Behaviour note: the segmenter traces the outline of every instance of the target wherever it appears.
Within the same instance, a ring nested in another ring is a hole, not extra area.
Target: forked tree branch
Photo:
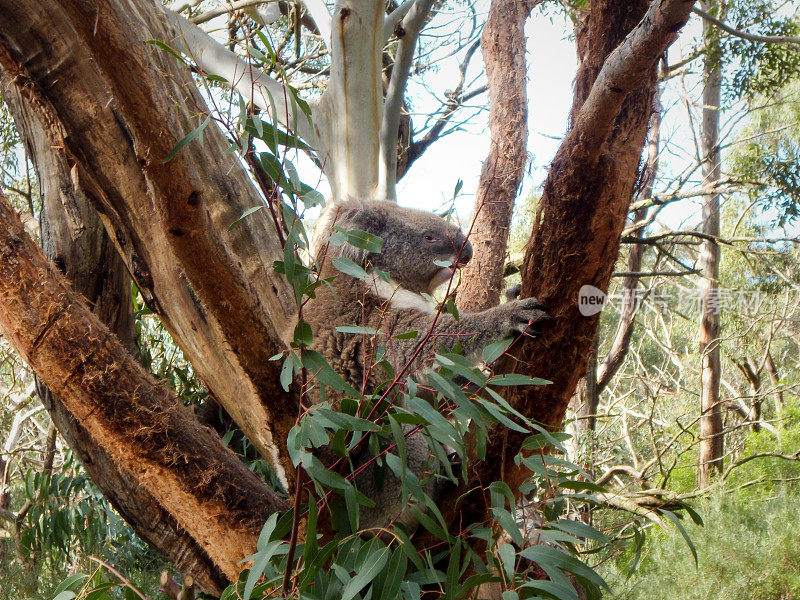
[[[678,33],[689,19],[695,0],[654,0],[644,17],[625,39],[607,58],[584,103],[580,108],[568,138],[580,138],[579,150],[583,156],[596,155],[609,136],[626,95],[639,85],[664,51],[677,37]],[[569,145],[571,140],[566,139],[562,147]]]
[[[406,87],[410,74],[410,70],[419,35],[433,4],[433,0],[415,0],[402,22],[403,33],[399,42],[395,61],[386,95],[380,132],[380,152],[378,197],[396,201],[397,143],[401,114]]]
[[[196,25],[174,12],[164,9],[164,13],[170,23],[178,33],[176,41],[180,46],[180,50],[193,60],[202,71],[222,77],[228,81],[229,85],[246,99],[270,114],[274,113],[282,126],[293,131],[312,146],[316,146],[316,137],[308,120],[302,112],[295,112],[289,93],[283,84],[270,77],[229,50]]]
[[[202,426],[173,393],[153,379],[89,309],[29,237],[10,203],[0,194],[0,330],[16,350],[104,450],[110,454],[121,470],[147,489],[187,533],[191,535],[228,578],[235,580],[241,568],[240,561],[252,552],[264,517],[285,507],[283,501],[256,476],[208,429]],[[228,544],[214,543],[224,539]]]
[[[386,17],[384,21],[383,35],[384,41],[388,40],[395,31],[396,26],[405,16],[417,2],[417,0],[404,0],[401,4],[388,15]]]

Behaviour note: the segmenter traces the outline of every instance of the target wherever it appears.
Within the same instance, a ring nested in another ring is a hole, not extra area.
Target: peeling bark
[[[243,566],[238,563],[254,551],[258,534],[267,515],[285,508],[283,501],[230,452],[212,431],[202,426],[174,395],[148,375],[68,285],[26,233],[18,216],[6,199],[0,196],[0,331],[104,452],[97,457],[102,463],[107,453],[123,478],[137,481],[207,555],[209,561],[229,579],[234,579]],[[203,580],[213,579],[213,570]]]
[[[70,170],[51,149],[43,125],[21,99],[15,88],[3,80],[0,71],[0,89],[26,144],[37,174],[42,199],[41,238],[45,253],[70,282],[75,290],[86,298],[93,311],[118,338],[124,347],[133,354],[137,351],[132,310],[131,281],[121,259],[105,231],[99,218],[79,188],[75,188],[68,179]],[[202,548],[136,479],[118,468],[110,456],[86,428],[67,411],[62,402],[45,387],[40,385],[38,392],[53,421],[92,479],[115,508],[133,528],[139,536],[167,557],[181,572],[192,574],[202,589],[212,593],[221,593],[228,581]]]
[[[524,27],[531,10],[541,1],[493,0],[482,35],[481,44],[488,81],[490,101],[489,125],[491,133],[491,143],[489,155],[483,165],[475,201],[470,239],[474,249],[474,258],[463,271],[458,298],[459,311],[476,312],[498,305],[503,288],[503,276],[507,244],[513,208],[527,162],[528,114]]]
[[[265,458],[271,462],[288,485],[294,476],[283,442],[297,415],[297,398],[283,392],[279,384],[279,366],[267,359],[284,347],[280,334],[290,330],[295,318],[293,297],[285,281],[272,272],[272,262],[282,255],[275,228],[258,212],[228,232],[228,226],[249,208],[263,203],[236,158],[223,152],[229,144],[213,124],[204,131],[204,145],[192,142],[168,164],[162,161],[180,139],[199,124],[194,116],[208,111],[188,73],[170,55],[146,43],[150,38],[169,41],[176,35],[165,27],[160,9],[145,0],[77,3],[56,1],[0,0],[0,67],[45,125],[51,149],[70,170],[70,183],[82,191],[97,211],[147,302],[157,312],[204,382]]]

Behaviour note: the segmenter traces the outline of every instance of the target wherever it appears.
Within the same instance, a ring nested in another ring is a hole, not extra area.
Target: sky
[[[528,67],[529,131],[528,151],[532,159],[531,167],[524,177],[521,197],[525,197],[531,190],[541,185],[546,174],[546,168],[558,148],[559,140],[566,131],[567,119],[572,100],[572,86],[577,66],[574,42],[566,37],[573,27],[563,16],[552,14],[546,16],[537,12],[529,19],[526,29],[527,44],[526,55]],[[489,152],[488,111],[478,114],[464,131],[454,133],[431,146],[398,184],[398,200],[400,204],[422,208],[427,208],[449,201],[460,178],[464,183],[455,207],[461,217],[471,213],[474,193],[477,187],[482,164]],[[455,74],[441,73],[441,80],[451,82],[456,79]],[[488,103],[488,94],[480,97],[483,103]],[[482,67],[480,57],[476,56],[475,62]],[[414,94],[413,86],[409,91]]]
[[[528,153],[530,161],[523,180],[520,199],[538,190],[546,177],[548,167],[566,131],[577,65],[574,39],[569,39],[574,27],[562,11],[538,7],[526,23],[529,119]],[[490,142],[488,127],[488,93],[471,100],[471,105],[484,108],[459,130],[432,144],[397,185],[399,204],[433,211],[449,206],[459,179],[463,182],[455,204],[458,215],[464,223],[470,215],[482,165],[488,154]],[[666,109],[661,131],[662,139],[659,170],[660,185],[668,185],[670,179],[696,163],[695,137],[699,136],[696,114],[700,107],[691,98],[699,98],[700,76],[690,73],[682,77],[670,79],[661,95]],[[423,35],[436,40],[437,44],[427,44],[430,54],[416,56],[415,60],[423,62],[451,53],[459,40],[469,37],[469,16],[473,14],[475,23],[485,22],[490,0],[473,0],[466,2],[445,4],[439,14],[426,26]],[[435,62],[435,67],[424,75],[423,81],[410,80],[407,94],[412,110],[412,120],[418,128],[424,121],[424,117],[438,108],[447,90],[454,88],[459,77],[457,58]],[[699,202],[694,199],[671,204],[659,213],[658,219],[665,227],[689,229],[695,227],[699,219]],[[695,46],[701,30],[700,19],[693,17],[668,52],[673,63]],[[331,189],[317,168],[303,154],[288,157],[296,164],[301,178],[327,197]],[[477,51],[468,71],[466,90],[485,82],[481,54]],[[726,117],[723,111],[723,133],[735,132],[735,128],[725,128]],[[695,177],[688,184],[698,186],[702,183]],[[316,210],[305,214],[313,219]],[[733,114],[736,123],[742,122]]]

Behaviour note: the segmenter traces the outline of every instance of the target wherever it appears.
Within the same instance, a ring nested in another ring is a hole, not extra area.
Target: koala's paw
[[[553,320],[547,313],[547,308],[535,298],[525,298],[525,299],[509,301],[504,305],[510,312],[510,324],[511,333],[535,336],[540,336],[548,326],[552,324]]]

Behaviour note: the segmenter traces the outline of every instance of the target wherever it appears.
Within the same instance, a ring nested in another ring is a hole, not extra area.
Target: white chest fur
[[[432,314],[436,312],[436,307],[429,301],[420,294],[412,292],[403,288],[391,279],[388,282],[378,277],[374,277],[370,291],[379,297],[389,301],[391,307],[397,309],[413,309],[425,313]]]

